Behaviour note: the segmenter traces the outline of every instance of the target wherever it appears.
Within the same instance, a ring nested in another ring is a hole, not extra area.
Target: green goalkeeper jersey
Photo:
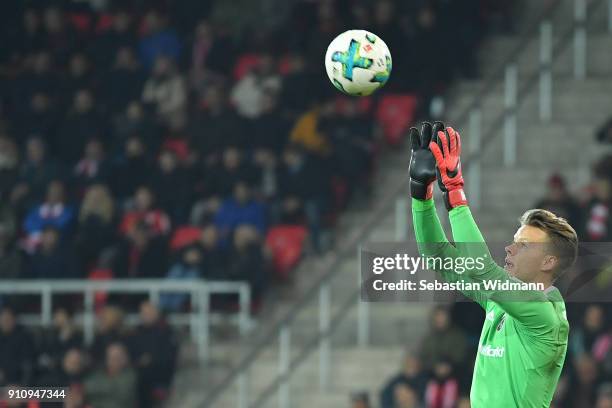
[[[549,407],[564,363],[567,348],[569,328],[566,316],[565,305],[559,291],[552,286],[544,291],[531,291],[520,294],[524,296],[519,299],[502,292],[493,290],[465,291],[465,295],[479,303],[485,309],[485,320],[480,337],[473,375],[470,397],[473,408]],[[467,270],[462,276],[451,270],[439,270],[446,280],[452,281],[465,280],[480,282],[487,280],[519,282],[494,262],[467,206],[455,207],[449,214],[455,244],[451,245],[447,240],[435,210],[433,199],[424,201],[413,199],[412,204],[414,227],[419,250],[423,256],[462,257],[484,256],[488,260],[483,270]]]

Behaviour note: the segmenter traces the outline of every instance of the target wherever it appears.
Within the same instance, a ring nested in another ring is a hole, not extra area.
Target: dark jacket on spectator
[[[28,332],[20,326],[16,326],[11,333],[4,333],[0,330],[0,384],[14,383],[19,384],[27,384],[31,378],[33,367],[34,349],[34,345],[32,341],[32,334]]]

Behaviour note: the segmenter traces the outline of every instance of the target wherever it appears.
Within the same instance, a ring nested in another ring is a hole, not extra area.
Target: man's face
[[[534,281],[540,272],[552,269],[556,263],[551,255],[547,251],[549,240],[547,233],[536,227],[525,225],[520,227],[514,236],[514,242],[505,248],[506,254],[504,269],[511,275],[524,282],[530,283]]]

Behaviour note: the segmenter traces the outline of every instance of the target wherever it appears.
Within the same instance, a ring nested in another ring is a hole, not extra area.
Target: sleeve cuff
[[[415,211],[426,211],[431,209],[435,209],[435,206],[433,198],[424,200],[420,200],[415,198],[412,198],[412,210]]]

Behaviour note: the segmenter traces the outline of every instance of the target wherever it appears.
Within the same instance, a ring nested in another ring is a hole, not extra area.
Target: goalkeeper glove
[[[438,183],[441,190],[442,190],[446,207],[449,211],[454,208],[461,205],[467,205],[467,200],[463,189],[464,183],[462,175],[460,158],[461,148],[461,142],[459,133],[449,126],[444,132],[440,131],[433,135],[433,139],[429,146],[436,162],[436,170]]]
[[[443,122],[435,122],[432,126],[429,122],[424,122],[421,127],[421,131],[413,127],[411,128],[409,133],[411,144],[411,159],[409,167],[410,181],[410,191],[412,197],[421,200],[431,199],[433,195],[433,183],[436,179],[436,163],[429,146],[433,135],[445,128]]]

